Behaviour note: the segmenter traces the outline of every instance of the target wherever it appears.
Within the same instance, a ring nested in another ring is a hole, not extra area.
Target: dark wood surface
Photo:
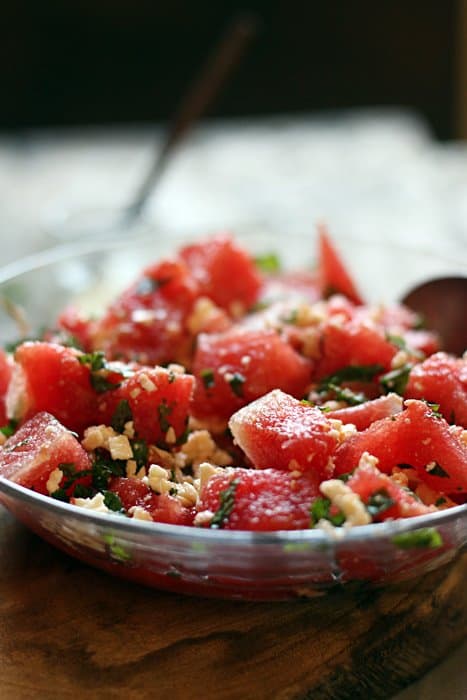
[[[467,634],[466,553],[447,567],[419,579],[376,590],[349,589],[313,599],[281,603],[245,603],[191,598],[151,590],[118,580],[63,555],[28,532],[0,506],[0,699],[19,700],[32,698],[221,699],[273,698],[277,700],[386,698],[414,680],[447,655]]]

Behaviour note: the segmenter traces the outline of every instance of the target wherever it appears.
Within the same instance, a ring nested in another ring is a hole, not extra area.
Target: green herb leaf
[[[146,441],[142,439],[136,439],[130,440],[134,461],[135,459],[138,468],[137,471],[141,468],[146,466],[148,462],[148,457],[149,453],[148,446]]]
[[[209,368],[205,368],[200,371],[200,377],[202,381],[205,388],[207,389],[212,388],[215,384],[215,378],[213,369]]]
[[[54,491],[54,492],[50,494],[52,498],[65,502],[68,502],[69,500],[68,496],[65,489],[63,488],[59,488]]]
[[[383,513],[394,505],[394,500],[390,496],[386,489],[382,488],[371,495],[366,505],[366,508],[368,512],[373,518]]]
[[[143,276],[138,282],[136,287],[135,292],[138,296],[143,296],[151,294],[158,290],[159,288],[171,281],[171,277],[158,279],[146,276]]]
[[[256,266],[260,271],[266,274],[271,274],[279,272],[281,268],[280,260],[277,254],[273,253],[267,253],[262,255],[256,256],[254,259]]]
[[[107,490],[103,491],[104,499],[104,505],[112,511],[117,512],[124,513],[125,511],[121,500],[117,494],[111,491]]]
[[[92,497],[93,493],[92,489],[88,487],[78,483],[75,487],[73,493],[73,497],[76,498],[88,498]]]
[[[169,417],[172,411],[172,407],[167,404],[164,399],[158,406],[157,410],[158,410],[159,423],[161,432],[165,435],[171,426],[169,421]]]
[[[444,544],[442,538],[439,532],[434,528],[422,528],[420,529],[398,534],[392,538],[392,542],[401,549],[422,548],[428,548],[433,549],[441,547]]]
[[[343,401],[352,406],[359,405],[367,401],[367,398],[364,393],[360,392],[355,392],[350,389],[346,387],[343,388],[330,382],[327,386],[327,391],[331,391],[334,395],[336,401]]]
[[[220,498],[220,505],[211,520],[210,528],[217,529],[222,528],[230,516],[235,504],[235,494],[239,483],[239,479],[233,479],[227,488],[220,492],[219,496]]]
[[[333,374],[323,378],[320,382],[320,387],[327,388],[328,384],[339,385],[348,381],[370,381],[384,369],[380,364],[372,364],[370,365],[349,365],[345,367]]]
[[[92,468],[92,483],[94,488],[99,491],[102,491],[107,489],[109,481],[112,476],[116,476],[121,477],[126,476],[126,460],[112,460],[105,451],[98,450],[95,454],[94,462]]]
[[[443,416],[439,409],[440,409],[440,405],[436,403],[426,402],[433,414],[435,418],[441,419],[444,417]]]
[[[229,380],[229,384],[234,394],[238,397],[243,397],[243,388],[245,381],[245,377],[241,373],[235,372]]]
[[[333,515],[330,514],[331,504],[330,499],[323,497],[318,497],[312,502],[310,509],[310,514],[311,520],[310,527],[315,527],[320,520],[326,520],[337,527],[341,526],[345,521],[345,515],[340,511]]]
[[[90,383],[97,393],[102,393],[109,390],[116,390],[121,384],[121,382],[112,382],[108,380],[108,375],[111,368],[106,360],[103,351],[96,351],[89,353],[85,353],[77,357],[78,361],[83,365],[89,366],[90,372]]]
[[[124,429],[126,423],[133,420],[133,416],[128,400],[122,399],[117,405],[116,409],[111,419],[111,425],[114,430],[119,433],[122,433]]]
[[[425,466],[426,472],[431,476],[435,476],[443,478],[449,478],[449,473],[444,470],[437,462],[433,462]]]
[[[389,342],[397,347],[402,350],[407,350],[408,348],[406,341],[402,336],[397,335],[389,333],[386,333],[386,338]]]
[[[7,424],[1,427],[0,428],[0,432],[7,438],[13,435],[18,425],[18,421],[14,419],[11,419]]]
[[[409,363],[399,368],[390,371],[380,377],[380,384],[385,392],[395,392],[400,395],[404,394],[410,374],[412,367]]]

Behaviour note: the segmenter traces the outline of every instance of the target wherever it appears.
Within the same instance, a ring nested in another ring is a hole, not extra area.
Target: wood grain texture
[[[386,698],[428,670],[467,635],[466,554],[449,566],[415,581],[375,590],[349,588],[314,599],[280,603],[247,603],[198,599],[160,592],[114,579],[58,552],[28,532],[0,508],[0,551],[3,559],[0,575],[0,697],[5,700],[76,698],[127,698],[173,700],[189,698],[304,700]]]

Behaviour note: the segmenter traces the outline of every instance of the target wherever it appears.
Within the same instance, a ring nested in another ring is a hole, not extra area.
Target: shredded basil
[[[135,439],[130,441],[134,460],[136,461],[137,467],[137,473],[139,469],[146,466],[148,462],[148,456],[149,452],[147,442],[142,439]]]
[[[220,505],[211,520],[210,528],[219,529],[223,527],[225,523],[229,518],[235,505],[235,496],[239,481],[238,479],[233,479],[227,488],[221,491],[219,495],[220,501]]]
[[[401,549],[422,548],[428,548],[433,549],[441,547],[444,544],[442,538],[439,532],[434,528],[423,528],[416,530],[414,530],[396,535],[392,538],[392,542]]]
[[[380,364],[372,364],[370,365],[349,365],[339,370],[333,374],[323,378],[320,382],[320,386],[326,388],[328,384],[339,385],[346,381],[370,381],[384,369]]]
[[[315,527],[320,520],[326,520],[337,527],[341,526],[345,521],[345,515],[340,511],[333,515],[330,514],[331,504],[330,499],[323,497],[318,497],[312,502],[310,509],[310,516],[311,518],[310,527]]]
[[[147,276],[143,276],[138,282],[136,287],[135,292],[138,296],[143,296],[148,295],[153,293],[166,284],[171,281],[171,277],[157,279]]]
[[[110,510],[115,512],[124,513],[125,511],[121,500],[119,496],[115,493],[111,491],[105,490],[103,491],[104,499],[104,505]]]
[[[436,476],[442,478],[449,478],[449,473],[444,470],[436,461],[433,466],[427,465],[425,468],[426,472],[431,476]]]
[[[359,405],[367,401],[367,398],[363,392],[355,392],[350,389],[346,387],[341,387],[335,384],[329,383],[327,386],[327,391],[331,391],[335,395],[335,400],[339,401],[343,401],[352,406]]]
[[[109,381],[107,377],[107,373],[110,368],[102,351],[96,351],[89,353],[85,353],[77,357],[78,361],[83,365],[87,365],[90,370],[90,383],[97,393],[102,393],[109,390],[113,390],[119,387],[121,382],[114,383]]]
[[[207,389],[212,388],[215,384],[215,378],[213,369],[209,368],[205,368],[200,371],[200,377],[202,381],[205,388]]]
[[[379,381],[382,388],[387,392],[395,392],[400,395],[404,394],[410,374],[412,367],[410,364],[406,364],[401,367],[390,371],[381,376]]]
[[[158,406],[157,411],[158,411],[159,423],[161,431],[165,435],[171,426],[171,425],[168,419],[172,411],[172,407],[167,404],[164,399]]]
[[[11,437],[15,432],[18,425],[18,421],[14,419],[10,419],[8,423],[0,428],[0,432],[6,437]]]
[[[245,377],[241,373],[235,372],[229,381],[229,384],[234,394],[238,397],[243,397],[243,389],[245,381]]]
[[[112,460],[105,451],[97,450],[95,454],[94,462],[92,468],[92,486],[98,491],[102,491],[107,489],[110,478],[113,476],[121,477],[126,476],[126,460]]]
[[[395,502],[391,497],[386,489],[382,488],[371,495],[366,505],[366,508],[368,512],[373,518],[380,515],[393,506]]]
[[[133,416],[128,400],[123,399],[118,403],[111,420],[111,425],[113,429],[117,432],[122,433],[124,429],[126,423],[133,420]]]
[[[256,256],[254,260],[256,267],[262,272],[266,274],[271,274],[279,272],[281,268],[280,260],[277,254],[271,252],[262,255]]]

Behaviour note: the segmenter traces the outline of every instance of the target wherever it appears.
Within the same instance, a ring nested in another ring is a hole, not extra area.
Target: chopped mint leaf
[[[10,419],[8,423],[1,427],[0,428],[0,432],[7,438],[13,435],[18,425],[18,421],[13,419]]]
[[[200,371],[200,377],[202,381],[205,388],[207,389],[212,388],[215,384],[215,378],[213,369],[209,368],[205,368]]]
[[[414,530],[396,535],[392,539],[393,543],[402,549],[421,548],[438,548],[443,545],[443,541],[439,532],[434,528],[423,528],[416,530]]]
[[[267,253],[255,257],[254,261],[258,269],[262,272],[266,274],[271,274],[279,272],[281,268],[280,260],[277,254],[273,253]]]
[[[394,501],[389,494],[386,489],[382,488],[371,495],[366,505],[367,511],[373,518],[383,513],[394,505]]]
[[[380,377],[380,384],[386,392],[394,392],[400,395],[404,394],[410,374],[412,367],[409,363],[399,368],[389,371]]]
[[[220,492],[219,496],[220,498],[220,504],[212,519],[211,518],[210,528],[217,529],[222,528],[230,516],[235,504],[235,494],[239,483],[239,479],[233,479],[227,488]]]
[[[370,381],[384,369],[380,364],[372,364],[370,365],[349,365],[336,372],[333,374],[323,378],[320,382],[320,387],[326,388],[328,384],[339,385],[347,381]]]
[[[126,512],[118,495],[111,491],[105,490],[103,491],[104,499],[104,505],[112,511],[122,513]]]
[[[435,476],[443,478],[449,478],[449,473],[444,470],[437,462],[431,462],[430,464],[426,465],[425,469],[430,476]]]
[[[234,394],[238,397],[243,397],[243,388],[245,381],[245,377],[241,373],[235,372],[231,378],[229,379],[229,383],[232,390]]]
[[[310,509],[311,522],[310,527],[316,526],[320,520],[327,520],[332,524],[337,527],[341,526],[345,521],[345,517],[343,513],[339,511],[332,515],[330,514],[331,504],[330,499],[323,497],[318,497],[312,502]]]
[[[124,429],[126,423],[133,420],[133,416],[128,400],[122,399],[117,405],[116,409],[111,419],[111,425],[114,430],[119,433],[122,433]]]
[[[159,425],[162,432],[165,435],[171,426],[169,421],[169,417],[172,411],[172,407],[170,406],[163,400],[158,406]]]

